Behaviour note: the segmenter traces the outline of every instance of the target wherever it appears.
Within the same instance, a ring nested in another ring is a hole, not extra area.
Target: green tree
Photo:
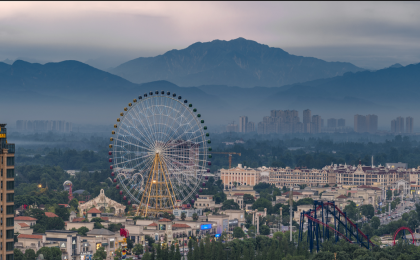
[[[223,206],[221,208],[222,210],[233,209],[238,209],[240,208],[238,204],[232,199],[231,200],[227,200],[223,202]]]
[[[128,236],[127,241],[127,249],[132,249],[134,246],[133,242]]]
[[[193,213],[192,217],[194,221],[197,221],[198,219],[199,218],[197,213]]]
[[[24,258],[25,256],[25,260],[31,260],[35,259],[36,255],[35,251],[32,249],[26,249],[25,251]]]
[[[262,225],[260,228],[260,234],[263,235],[268,235],[270,234],[270,230],[268,226],[266,225]]]
[[[233,230],[233,236],[236,238],[241,238],[245,236],[245,233],[243,231],[241,227],[235,227]]]
[[[253,209],[258,209],[258,210],[262,209],[267,208],[267,213],[271,214],[272,204],[268,199],[262,198],[260,198],[256,200],[252,206]]]
[[[93,256],[93,260],[102,260],[106,259],[107,255],[106,251],[105,253],[105,248],[101,246],[96,252]]]
[[[254,196],[250,194],[244,194],[243,199],[243,203],[246,204],[253,204],[255,201]]]
[[[25,260],[24,255],[19,249],[15,248],[14,251],[14,260]]]
[[[250,226],[248,229],[248,236],[251,238],[255,237],[256,231],[256,227],[254,226]]]
[[[67,208],[63,207],[59,207],[55,209],[55,214],[59,216],[62,220],[66,221],[70,220],[69,219],[70,214]]]
[[[75,198],[73,198],[69,203],[69,205],[75,209],[78,209],[79,201]]]
[[[380,225],[380,219],[378,217],[374,216],[374,218],[373,216],[370,222],[371,226],[374,230],[378,229],[378,228]]]
[[[181,219],[184,221],[186,219],[186,215],[183,211],[181,214]]]
[[[132,252],[136,255],[144,254],[143,253],[143,248],[142,244],[137,244],[133,246]]]
[[[46,225],[46,229],[49,230],[63,230],[65,226],[64,220],[59,217],[51,217],[53,218],[48,218]]]
[[[362,214],[363,215],[369,218],[373,217],[374,215],[374,209],[373,205],[369,204],[367,205],[362,205],[360,208],[360,210]]]

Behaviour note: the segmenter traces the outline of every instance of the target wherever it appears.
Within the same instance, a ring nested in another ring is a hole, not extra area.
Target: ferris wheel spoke
[[[122,142],[120,143],[125,143],[125,144],[134,146],[140,148],[144,149],[151,152],[152,150],[150,148],[142,146],[139,145],[128,141],[123,141],[125,140],[119,139],[117,136],[117,141]]]
[[[141,104],[142,111],[134,110],[135,115],[136,115],[138,120],[141,124],[147,133],[147,135],[149,139],[151,144],[154,147],[156,139],[152,130],[153,130],[149,121],[148,111],[145,106],[145,105],[148,101],[148,99],[146,99],[144,104],[142,101]],[[144,116],[144,120],[141,120],[141,116],[139,115],[143,115]]]
[[[133,125],[131,121],[129,121],[130,123],[133,127],[128,126],[128,125],[123,122],[122,121],[122,125],[127,127],[128,128],[122,127],[121,128],[122,132],[123,131],[131,137],[136,140],[140,142],[141,142],[141,139],[140,139],[133,134],[129,129],[132,128],[134,128],[139,134],[140,135],[146,139],[144,140],[149,140],[146,135],[144,135]],[[153,147],[153,143],[152,142],[148,142],[149,145]]]
[[[135,126],[133,121],[139,122],[143,127],[145,125],[141,122],[143,122],[140,117],[136,110],[137,109],[133,109],[133,112],[136,117],[135,119],[132,115],[131,117],[132,121],[129,121],[130,123],[141,136],[145,138],[146,141],[147,139],[150,146],[152,146],[154,145],[153,142],[154,144],[153,140],[150,139],[148,134],[143,134],[138,128],[136,124]],[[144,127],[142,128],[146,130]]]

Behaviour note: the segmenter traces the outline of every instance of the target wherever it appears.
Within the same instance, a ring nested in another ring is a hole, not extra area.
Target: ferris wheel
[[[109,152],[112,171],[111,175],[115,177],[113,181],[118,183],[115,188],[120,189],[120,195],[124,194],[124,199],[129,199],[128,203],[138,203],[137,215],[148,215],[171,211],[172,209],[185,203],[194,203],[194,199],[205,185],[205,173],[210,171],[208,167],[211,163],[207,151],[211,152],[209,134],[202,118],[192,104],[173,93],[162,91],[153,91],[140,96],[131,103],[121,112],[113,131],[109,148],[113,150]]]

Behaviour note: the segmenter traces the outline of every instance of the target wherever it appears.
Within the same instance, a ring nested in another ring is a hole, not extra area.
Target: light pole
[[[225,249],[227,253],[226,256],[226,260],[228,260],[228,254],[230,250],[230,249],[231,248],[227,247]]]

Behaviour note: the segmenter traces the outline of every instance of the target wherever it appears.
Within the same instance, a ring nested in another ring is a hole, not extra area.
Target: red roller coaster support
[[[401,230],[405,230],[409,231],[412,236],[412,243],[415,244],[415,238],[413,233],[412,230],[407,227],[400,227],[394,234],[393,245],[397,244],[396,243],[395,240],[397,235]]]

